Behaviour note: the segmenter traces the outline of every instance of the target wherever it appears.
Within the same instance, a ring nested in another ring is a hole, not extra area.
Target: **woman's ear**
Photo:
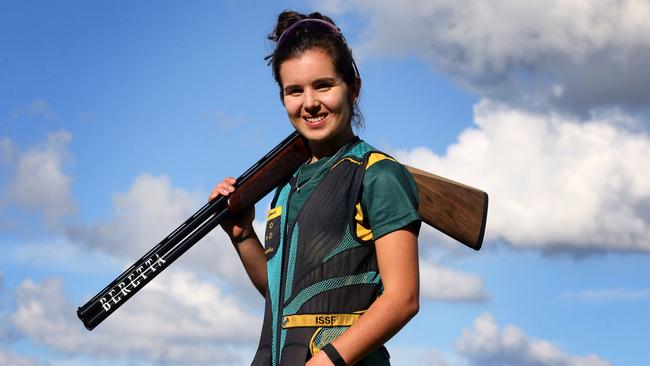
[[[353,103],[358,99],[362,83],[361,78],[356,76],[354,85],[352,86],[351,95],[351,99]]]

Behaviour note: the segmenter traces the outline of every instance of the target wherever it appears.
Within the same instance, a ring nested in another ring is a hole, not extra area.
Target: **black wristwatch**
[[[334,346],[330,343],[326,344],[321,350],[325,352],[325,353],[329,358],[335,366],[347,366],[346,362],[345,361],[338,352]]]

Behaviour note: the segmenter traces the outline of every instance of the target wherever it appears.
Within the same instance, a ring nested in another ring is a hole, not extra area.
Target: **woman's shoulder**
[[[347,156],[352,156],[363,162],[366,174],[377,175],[395,175],[402,176],[406,173],[410,178],[410,175],[402,164],[398,162],[398,160],[389,154],[380,150],[363,140],[360,140],[348,151]]]
[[[363,193],[361,197],[361,206],[363,214],[372,230],[373,236],[376,239],[388,233],[420,220],[418,213],[418,197],[417,186],[412,176],[404,166],[396,159],[390,155],[373,147],[365,142],[361,142],[364,151],[363,158],[365,165],[365,171],[363,179]]]
[[[381,164],[385,167],[395,167],[400,165],[395,158],[384,152],[376,148],[372,145],[363,140],[359,139],[348,151],[345,155],[348,157],[353,157],[361,161],[365,161],[365,168],[367,169],[379,162],[385,159],[388,164]]]

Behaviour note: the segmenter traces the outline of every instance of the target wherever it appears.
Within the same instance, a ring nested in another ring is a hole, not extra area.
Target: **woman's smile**
[[[326,120],[327,114],[322,114],[317,116],[311,117],[304,117],[308,127],[313,128],[317,128],[321,127],[326,124]]]

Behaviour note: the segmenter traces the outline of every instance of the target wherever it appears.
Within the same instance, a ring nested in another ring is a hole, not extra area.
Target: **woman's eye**
[[[296,96],[300,96],[298,95],[302,94],[302,89],[288,89],[290,90],[286,90],[285,93],[287,95]]]
[[[316,88],[317,90],[322,91],[328,91],[332,86],[329,84],[324,84],[320,85],[317,85]]]

